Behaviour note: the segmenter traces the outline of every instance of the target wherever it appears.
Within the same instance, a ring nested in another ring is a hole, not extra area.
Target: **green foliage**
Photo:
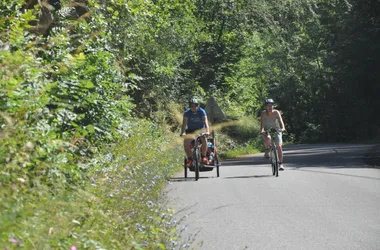
[[[183,153],[175,144],[172,132],[178,132],[182,117],[183,105],[190,96],[195,95],[205,100],[213,96],[231,121],[218,131],[219,151],[226,156],[251,153],[262,145],[259,137],[257,117],[262,109],[263,99],[270,96],[275,99],[285,121],[290,141],[348,140],[374,138],[379,135],[379,119],[373,107],[379,106],[378,90],[379,72],[379,1],[363,1],[290,0],[284,1],[241,0],[217,1],[140,0],[90,1],[80,4],[73,1],[61,1],[62,9],[56,10],[36,5],[28,7],[23,0],[0,1],[0,133],[0,210],[0,247],[21,245],[27,248],[69,248],[71,244],[83,249],[118,248],[153,249],[171,247],[172,228],[166,224],[171,220],[163,205],[157,200],[165,178],[176,166]]]
[[[257,118],[256,118],[252,116],[243,116],[245,117],[240,117],[238,121],[237,119],[232,125],[222,129],[222,131],[224,131],[229,135],[242,142],[250,141],[258,136],[260,132],[260,125]]]
[[[0,122],[2,135],[0,139],[0,162],[1,166],[0,181],[0,208],[2,212],[0,219],[0,247],[21,246],[28,248],[69,248],[72,244],[81,249],[116,248],[153,248],[171,245],[169,239],[175,240],[170,213],[164,209],[158,198],[166,178],[178,164],[178,149],[173,149],[169,139],[162,136],[161,129],[152,123],[132,119],[131,115],[134,107],[129,94],[135,87],[115,51],[109,50],[111,40],[104,25],[105,19],[97,18],[74,21],[60,17],[47,38],[28,31],[39,10],[38,5],[35,10],[29,10],[22,14],[18,12],[7,12],[10,16],[0,22],[5,31],[1,37],[0,60],[1,69],[0,74]]]
[[[60,248],[67,249],[71,246],[75,246],[79,249],[96,249],[100,248],[129,249],[135,248],[150,249],[156,249],[160,246],[170,246],[176,242],[176,235],[173,227],[175,223],[171,211],[164,208],[161,204],[160,196],[162,187],[166,184],[166,179],[180,163],[180,150],[172,145],[173,138],[163,138],[159,128],[150,122],[136,121],[129,130],[130,136],[122,140],[117,144],[104,146],[97,156],[84,163],[79,164],[78,167],[89,169],[86,174],[87,180],[80,188],[72,184],[68,185],[64,188],[59,188],[58,182],[49,187],[42,184],[32,187],[28,186],[25,179],[20,178],[16,179],[9,188],[2,177],[0,196],[2,200],[1,207],[3,212],[0,218],[0,247],[12,245],[8,239],[15,239],[18,245],[28,248]],[[18,176],[11,174],[8,178]],[[54,193],[50,188],[55,187]]]
[[[231,149],[227,151],[225,151],[220,154],[219,154],[222,159],[230,159],[246,155],[258,153],[261,151],[257,149],[256,144],[255,142],[250,142],[242,145],[240,145],[234,149]]]

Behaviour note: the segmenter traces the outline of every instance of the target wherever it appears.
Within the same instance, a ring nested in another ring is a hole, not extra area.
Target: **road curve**
[[[319,249],[380,249],[380,170],[364,164],[363,157],[372,145],[327,144],[329,145],[294,145],[285,148],[285,169],[278,178],[272,176],[270,167],[263,154],[251,155],[223,162],[220,172],[220,178],[216,178],[216,171],[201,173],[201,179],[197,182],[192,178],[184,179],[182,173],[171,179],[167,189],[168,204],[177,211],[175,215],[181,234],[178,247],[190,243],[190,249],[219,250],[270,249]],[[190,178],[195,175],[191,171]]]

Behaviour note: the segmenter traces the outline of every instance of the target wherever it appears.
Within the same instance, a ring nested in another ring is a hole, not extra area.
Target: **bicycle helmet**
[[[271,99],[266,99],[265,101],[265,105],[270,104],[274,104],[274,103],[273,99],[269,98]]]
[[[189,106],[191,106],[191,104],[197,104],[195,105],[199,106],[199,102],[197,98],[193,97],[189,100]]]

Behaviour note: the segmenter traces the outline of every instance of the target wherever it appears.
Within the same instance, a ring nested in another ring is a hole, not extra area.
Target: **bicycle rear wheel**
[[[274,146],[273,149],[274,157],[273,161],[274,165],[275,176],[278,177],[279,171],[279,161],[278,154],[276,146]]]

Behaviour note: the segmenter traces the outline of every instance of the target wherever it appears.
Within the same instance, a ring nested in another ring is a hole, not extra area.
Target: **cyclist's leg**
[[[264,145],[265,149],[269,149],[271,143],[271,139],[270,135],[268,135],[264,133],[263,135]]]
[[[184,141],[184,148],[187,158],[192,158],[192,151],[190,147],[190,144],[193,139],[191,138],[185,138]],[[186,130],[186,134],[189,135],[190,135],[195,131],[190,131]]]
[[[205,164],[209,164],[207,157],[206,158],[207,152],[207,142],[206,138],[202,136],[201,139],[202,146],[201,147],[201,154],[202,162]]]
[[[277,149],[280,163],[283,163],[283,154],[282,145],[283,141],[282,138],[282,134],[281,132],[277,132],[276,135],[275,142],[276,140]]]
[[[186,155],[188,158],[192,158],[192,152],[190,146],[190,142],[191,144],[192,139],[184,139],[184,148]]]
[[[264,145],[265,149],[265,153],[264,157],[267,158],[269,158],[269,150],[271,142],[271,138],[269,134],[268,135],[264,133],[263,136]]]

